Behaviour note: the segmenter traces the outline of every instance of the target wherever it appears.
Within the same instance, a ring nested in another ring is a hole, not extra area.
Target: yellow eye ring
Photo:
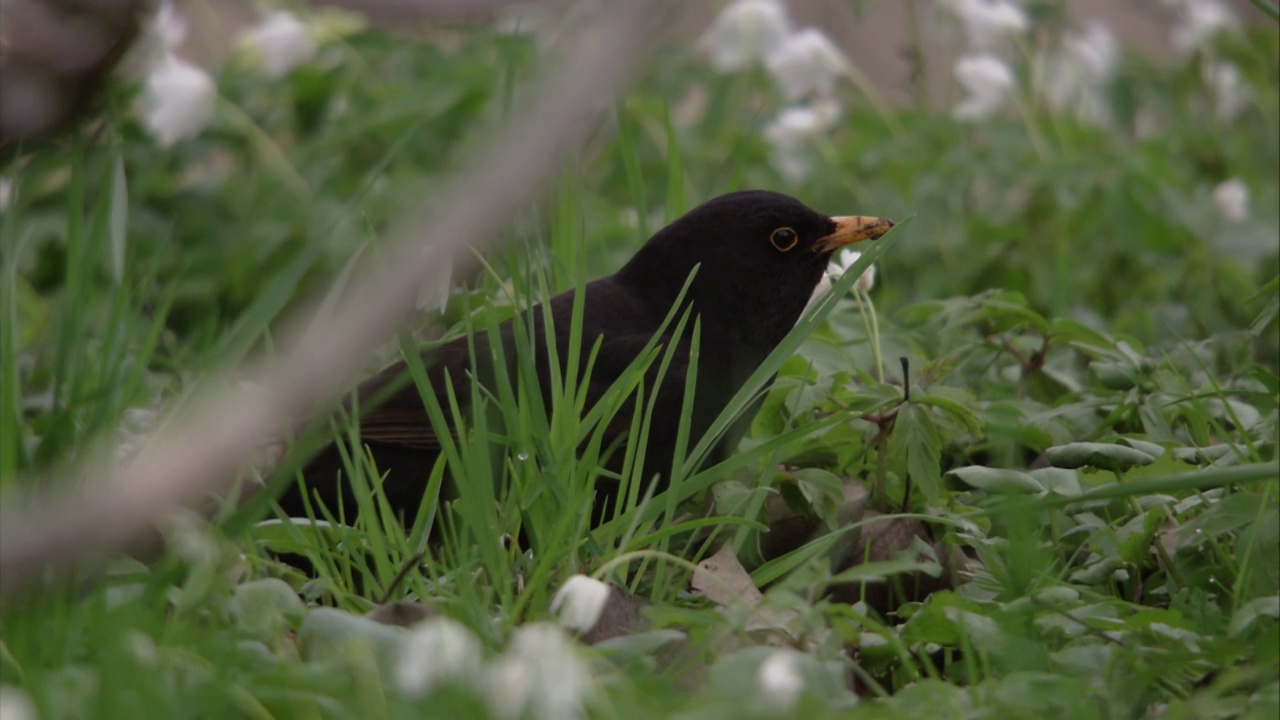
[[[770,237],[770,242],[778,251],[785,252],[789,251],[797,245],[799,240],[798,235],[791,227],[781,227],[773,231]]]

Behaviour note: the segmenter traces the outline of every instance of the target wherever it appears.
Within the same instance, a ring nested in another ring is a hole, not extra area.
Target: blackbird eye
[[[798,242],[798,235],[791,227],[783,227],[775,230],[771,233],[770,241],[775,248],[782,252],[786,252],[794,248]]]

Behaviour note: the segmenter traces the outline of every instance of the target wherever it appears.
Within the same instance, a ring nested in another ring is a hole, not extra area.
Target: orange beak
[[[814,246],[815,252],[833,252],[841,247],[861,241],[878,239],[887,233],[895,224],[891,221],[886,219],[868,216],[838,216],[830,218],[836,223],[836,230],[831,234],[820,239]]]

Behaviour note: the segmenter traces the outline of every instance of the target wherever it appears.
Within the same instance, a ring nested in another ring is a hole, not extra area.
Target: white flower
[[[1189,55],[1203,48],[1219,34],[1236,30],[1239,26],[1238,19],[1230,8],[1220,0],[1184,0],[1182,18],[1171,31],[1171,41],[1176,51],[1183,55]]]
[[[435,617],[413,626],[404,642],[396,669],[396,679],[400,690],[410,697],[422,696],[439,684],[453,679],[474,677],[481,669],[482,651],[479,641],[464,625],[446,617]]]
[[[1114,35],[1106,25],[1099,23],[1091,23],[1083,33],[1069,33],[1064,41],[1064,45],[1068,53],[1075,61],[1086,79],[1095,83],[1105,82],[1113,77],[1119,60],[1119,46]]]
[[[157,659],[157,648],[152,637],[144,632],[134,630],[128,632],[123,638],[125,647],[137,663],[145,667],[154,667]]]
[[[811,169],[811,162],[805,148],[836,125],[841,113],[841,108],[838,102],[828,97],[821,97],[804,106],[786,108],[764,129],[763,136],[771,145],[770,161],[790,182],[799,182],[807,178]]]
[[[849,73],[851,66],[850,61],[828,36],[813,27],[792,34],[766,58],[766,67],[786,97],[793,100],[809,96],[828,96],[833,90],[837,81]]]
[[[828,271],[833,280],[841,276],[850,269],[861,257],[861,252],[844,248],[834,259]],[[869,292],[874,286],[876,269],[873,263],[862,273],[854,283],[853,288],[855,292],[864,293]]]
[[[847,248],[842,250],[833,257],[829,266],[821,277],[810,298],[809,305],[814,303],[830,290],[834,282],[839,280],[861,257],[861,252]],[[867,293],[874,287],[876,272],[875,265],[871,264],[854,282],[851,290],[858,293]]]
[[[197,136],[213,118],[217,93],[213,78],[202,69],[181,59],[171,52],[166,52],[162,60],[148,75],[145,83],[143,101],[144,125],[162,146],[169,147],[182,140]]]
[[[317,44],[306,25],[291,13],[283,11],[273,11],[266,14],[262,22],[246,31],[243,40],[261,60],[264,72],[269,79],[280,79],[312,59],[317,51]]]
[[[165,1],[159,6],[150,24],[149,30],[159,39],[163,48],[167,50],[175,49],[185,40],[188,30],[186,19],[177,11],[172,2]]]
[[[119,65],[119,71],[130,77],[140,77],[163,62],[166,54],[177,49],[186,38],[188,31],[187,21],[175,8],[171,2],[161,2],[143,28],[139,38],[129,49]]]
[[[793,650],[783,649],[774,652],[763,661],[757,671],[756,681],[762,696],[774,710],[784,711],[792,708],[805,686],[805,680],[798,667],[799,653]]]
[[[1238,67],[1232,63],[1224,61],[1206,64],[1203,70],[1204,82],[1212,90],[1214,117],[1220,123],[1228,123],[1235,119],[1249,104],[1251,97],[1248,87],[1243,84]]]
[[[1094,23],[1083,33],[1069,33],[1064,37],[1062,50],[1047,57],[1042,79],[1038,89],[1044,96],[1050,107],[1059,112],[1070,112],[1082,120],[1104,123],[1110,120],[1110,112],[1102,93],[1106,85],[1114,76],[1119,58],[1119,46],[1114,36],[1106,26]]]
[[[953,110],[953,116],[958,119],[967,121],[980,120],[990,117],[1002,107],[1015,84],[1014,74],[1001,59],[989,54],[962,56],[956,62],[954,69],[955,76],[967,93],[967,97],[960,102]]]
[[[1234,223],[1245,222],[1248,218],[1249,190],[1246,184],[1238,178],[1232,178],[1217,185],[1213,192],[1213,201],[1218,212],[1225,220]]]
[[[790,22],[785,5],[778,0],[735,0],[723,10],[699,41],[699,45],[710,55],[712,66],[718,71],[727,73],[742,71],[754,64],[763,62],[769,54],[781,45],[790,33]]]
[[[6,685],[0,685],[0,720],[38,720],[37,710],[29,695],[22,689]]]
[[[557,615],[562,626],[581,633],[589,632],[597,623],[608,601],[611,591],[607,583],[579,574],[569,578],[556,593],[551,603],[550,609],[552,613]]]
[[[947,4],[960,21],[966,36],[972,48],[978,50],[996,50],[1008,40],[1024,33],[1030,28],[1029,18],[1019,5],[1005,0],[953,0]]]
[[[576,643],[557,625],[545,623],[534,623],[517,628],[506,651],[486,669],[483,687],[488,689],[487,698],[494,713],[501,718],[519,718],[528,714],[544,720],[565,720],[583,716],[586,697],[593,691],[593,680],[589,667],[579,655]]]
[[[840,116],[841,108],[838,102],[830,98],[819,98],[807,105],[783,109],[775,120],[764,129],[763,134],[768,141],[776,146],[793,147],[809,143],[822,135],[833,127]]]

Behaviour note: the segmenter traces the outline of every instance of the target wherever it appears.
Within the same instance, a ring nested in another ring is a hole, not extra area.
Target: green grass
[[[793,632],[773,636],[798,650],[806,688],[792,712],[809,717],[1274,717],[1280,704],[1280,523],[1276,455],[1280,397],[1277,261],[1280,145],[1274,27],[1219,48],[1243,68],[1254,102],[1226,128],[1197,111],[1206,91],[1195,68],[1161,69],[1129,57],[1109,93],[1119,119],[1104,130],[1034,106],[972,126],[923,110],[853,107],[817,149],[810,179],[787,184],[770,165],[760,127],[782,102],[759,76],[722,77],[676,52],[651,67],[552,193],[514,224],[510,249],[486,259],[486,271],[369,360],[371,371],[403,353],[419,388],[426,382],[418,347],[495,326],[539,301],[616,269],[652,231],[702,200],[735,187],[783,189],[821,211],[907,218],[815,307],[716,421],[715,435],[745,431],[734,455],[705,467],[711,441],[682,436],[670,491],[646,498],[639,475],[650,416],[649,379],[670,357],[654,343],[595,409],[583,404],[588,365],[568,368],[549,398],[534,397],[530,328],[519,326],[513,378],[428,407],[437,428],[462,428],[429,475],[418,523],[406,528],[387,510],[369,457],[347,457],[359,507],[312,509],[331,526],[257,524],[271,515],[269,496],[172,529],[164,556],[149,565],[119,557],[103,570],[45,584],[0,609],[0,684],[29,695],[44,717],[482,717],[517,629],[548,619],[552,594],[573,573],[597,574],[648,600],[653,630],[581,654],[595,688],[590,713],[600,717],[768,716],[756,673],[771,653],[747,613],[688,595],[689,566],[727,540]],[[533,42],[466,28],[453,50],[362,31],[331,47],[336,61],[311,64],[274,85],[233,64],[218,78],[225,105],[213,129],[168,151],[154,147],[126,111],[131,88],[117,84],[100,132],[14,156],[2,170],[16,190],[0,221],[0,487],[6,499],[32,492],[45,470],[114,454],[129,408],[172,408],[203,375],[269,350],[274,323],[304,295],[328,287],[334,304],[352,264],[373,255],[398,214],[443,185],[477,140],[473,131],[507,116],[512,88],[538,64]],[[832,567],[833,550],[869,523],[839,524],[843,477],[867,487],[874,507],[925,523],[934,539],[971,557],[969,582],[880,611],[827,598],[832,583],[879,580],[899,589],[940,562],[923,548],[857,566]],[[403,632],[357,617],[384,600],[429,600],[479,638],[485,670],[415,698],[396,683]],[[592,531],[587,501],[601,476],[602,430],[618,412],[632,412],[619,517]],[[824,529],[780,558],[762,556],[763,510],[771,495]],[[322,441],[355,435],[355,418],[341,417],[302,438],[265,483],[283,487]],[[1242,177],[1252,189],[1251,218],[1233,225],[1216,216],[1210,191],[1226,177]],[[862,267],[878,266],[874,307],[848,292]],[[1162,112],[1163,128],[1143,138],[1131,131],[1140,103]],[[316,570],[309,577],[273,558],[272,551],[306,555]],[[680,115],[676,101],[687,92],[706,93],[701,115]],[[686,645],[663,649],[662,627],[682,630]],[[548,655],[539,671],[575,667]]]

